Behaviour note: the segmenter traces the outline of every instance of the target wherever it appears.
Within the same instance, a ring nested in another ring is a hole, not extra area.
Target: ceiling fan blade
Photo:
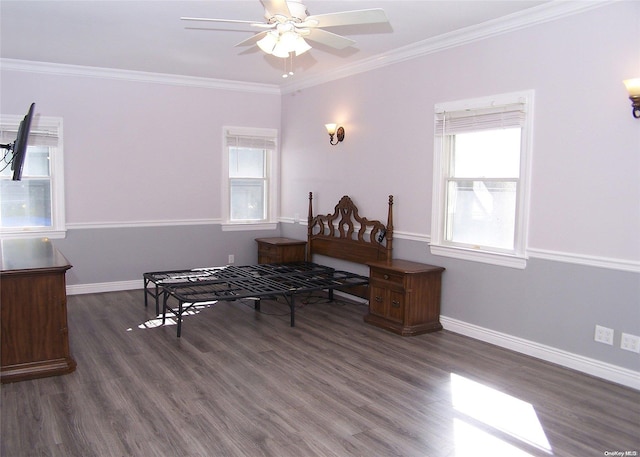
[[[235,47],[242,46],[246,46],[253,45],[258,41],[264,37],[270,31],[265,31],[258,33],[236,44]]]
[[[304,36],[304,38],[336,49],[343,49],[356,43],[355,41],[345,37],[321,29],[315,28],[309,29],[309,34]]]
[[[309,26],[313,27],[314,21],[318,23],[314,26],[321,27],[328,27],[359,24],[384,23],[389,21],[384,10],[379,8],[375,9],[357,10],[308,16],[304,22],[299,25],[303,26],[304,23],[309,22]]]
[[[213,22],[234,23],[239,23],[260,26],[265,25],[259,22],[253,21],[240,20],[224,19],[209,18],[187,17],[181,17],[180,20],[193,21]]]
[[[290,17],[291,15],[289,8],[285,0],[260,0],[266,11],[273,16],[280,15],[286,17]]]

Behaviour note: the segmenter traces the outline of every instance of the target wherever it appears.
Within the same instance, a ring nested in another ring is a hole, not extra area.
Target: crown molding
[[[0,67],[4,70],[72,76],[82,76],[140,82],[226,90],[275,95],[282,95],[387,66],[514,31],[581,13],[590,10],[621,1],[617,0],[562,1],[553,0],[536,7],[444,34],[346,65],[321,75],[298,78],[294,81],[282,85],[255,83],[207,78],[105,68],[0,58]]]
[[[139,82],[193,87],[275,95],[280,95],[281,91],[277,85],[215,79],[209,78],[166,74],[85,66],[2,58],[0,62],[0,66],[3,70],[69,76],[78,76]]]
[[[489,38],[580,13],[620,1],[619,0],[563,1],[553,0],[536,7],[437,36],[343,66],[325,74],[305,78],[301,77],[280,87],[283,94],[291,93],[306,88],[318,85],[416,58]]]

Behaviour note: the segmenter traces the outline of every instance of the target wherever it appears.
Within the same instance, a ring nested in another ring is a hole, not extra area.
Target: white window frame
[[[221,202],[223,222],[222,231],[263,230],[273,230],[277,228],[279,185],[279,168],[278,133],[277,129],[241,127],[223,127],[223,143],[221,189]],[[261,137],[270,139],[275,143],[275,147],[267,153],[266,174],[266,182],[267,196],[264,202],[267,206],[266,213],[266,220],[257,222],[251,221],[231,221],[230,196],[229,157],[229,148],[227,142],[229,136]]]
[[[65,238],[66,233],[64,183],[63,138],[63,119],[58,117],[48,117],[37,115],[32,119],[28,144],[33,143],[35,137],[45,138],[49,146],[51,201],[51,211],[52,223],[51,227],[18,227],[6,228],[0,227],[0,233],[3,239],[45,237],[53,239]],[[0,120],[0,129],[4,132],[3,137],[9,137],[17,135],[19,125],[24,116],[12,115],[1,115]],[[22,180],[30,179],[23,174]]]
[[[526,249],[529,223],[531,154],[532,148],[533,110],[534,90],[529,90],[473,99],[435,104],[434,110],[434,152],[433,185],[432,220],[430,250],[431,254],[521,269],[526,268],[527,256]],[[445,230],[447,203],[446,187],[450,149],[450,140],[438,132],[438,120],[446,112],[472,111],[503,106],[507,106],[522,103],[524,111],[522,126],[520,160],[520,173],[517,187],[514,250],[506,250],[488,247],[470,247],[446,241]]]

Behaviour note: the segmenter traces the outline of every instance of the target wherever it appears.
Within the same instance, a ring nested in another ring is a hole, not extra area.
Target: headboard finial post
[[[388,210],[387,229],[386,236],[387,240],[386,243],[387,259],[386,259],[389,264],[392,262],[392,255],[393,233],[393,213],[392,209],[393,205],[393,195],[389,195],[388,206]]]
[[[308,216],[307,231],[306,257],[306,261],[311,262],[312,260],[311,242],[312,238],[313,213],[312,204],[313,196],[313,192],[309,192]]]

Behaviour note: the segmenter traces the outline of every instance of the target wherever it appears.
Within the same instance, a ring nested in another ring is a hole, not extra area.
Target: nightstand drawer
[[[260,238],[256,239],[258,246],[258,263],[282,263],[303,262],[305,259],[306,241],[302,241],[279,237],[274,238]]]
[[[397,323],[402,323],[404,316],[404,294],[402,291],[398,291],[384,287],[377,286],[376,283],[372,283],[371,286],[369,303],[370,313]]]
[[[374,269],[372,268],[370,271],[370,278],[373,280],[378,280],[387,281],[398,284],[402,287],[404,280],[404,274],[397,272],[392,272],[384,270]]]
[[[277,256],[280,250],[277,246],[261,245],[258,251],[259,255],[272,256]]]

